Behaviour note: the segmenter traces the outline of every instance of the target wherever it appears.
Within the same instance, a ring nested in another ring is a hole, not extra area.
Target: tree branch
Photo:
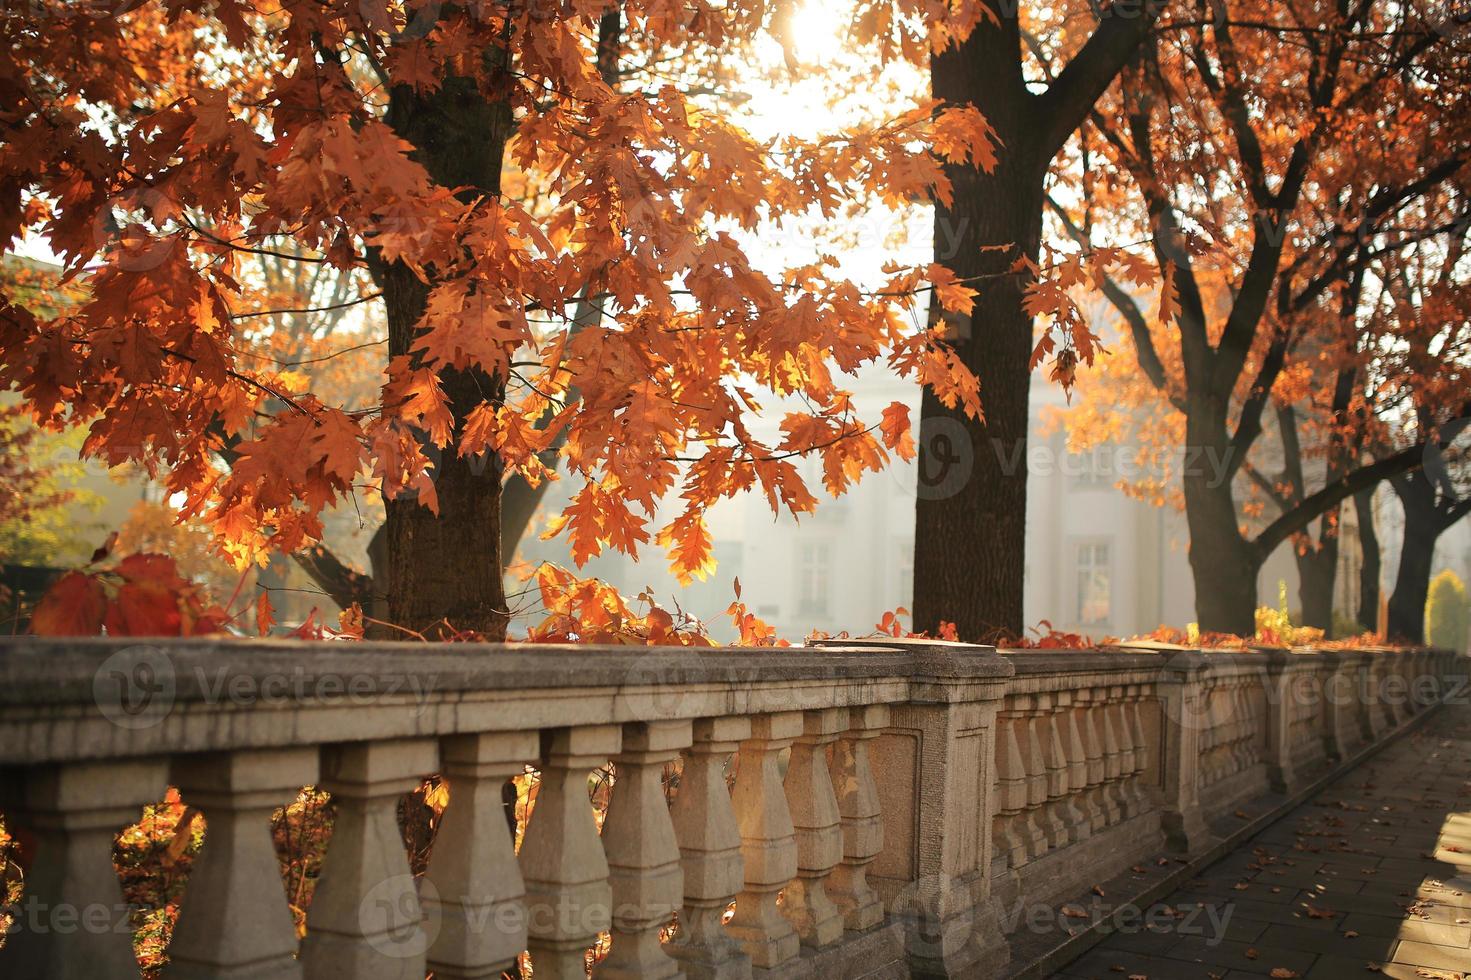
[[[1146,318],[1137,301],[1110,275],[1104,273],[1100,289],[1129,327],[1136,351],[1137,359],[1141,369],[1157,390],[1166,394],[1170,401],[1183,411],[1183,403],[1169,394],[1166,372],[1155,346]],[[1053,211],[1070,237],[1086,250],[1092,247],[1087,234],[1075,224],[1064,208],[1049,193],[1045,201]]]
[[[1251,542],[1251,547],[1263,558],[1324,513],[1347,498],[1385,479],[1412,471],[1421,465],[1425,444],[1417,443],[1391,456],[1354,470],[1302,500],[1296,507],[1280,516],[1259,533]]]
[[[322,590],[343,610],[355,603],[370,611],[375,596],[373,576],[355,571],[341,561],[321,543],[293,553],[291,557]]]
[[[1163,0],[1115,0],[1101,15],[1102,20],[1089,39],[1037,101],[1038,114],[1042,122],[1037,138],[1042,157],[1051,159],[1087,116],[1094,104],[1133,55],[1152,27],[1164,5]]]
[[[1471,496],[1460,500],[1441,515],[1439,528],[1442,532],[1448,529],[1471,512]]]

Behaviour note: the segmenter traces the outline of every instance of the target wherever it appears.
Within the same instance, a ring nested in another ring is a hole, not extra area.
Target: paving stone
[[[1362,936],[1377,936],[1431,943],[1437,945],[1471,947],[1471,925],[1458,925],[1412,918],[1406,919],[1355,913],[1344,917],[1342,929],[1346,931],[1356,931]]]
[[[1347,980],[1385,978],[1392,980],[1424,980],[1417,967],[1362,959],[1351,956],[1322,956],[1316,961],[1311,969],[1303,975],[1303,980]],[[1370,969],[1371,963],[1376,969]]]
[[[1264,973],[1274,968],[1286,968],[1300,973],[1309,969],[1317,954],[1309,951],[1265,946],[1228,940],[1216,942],[1190,937],[1181,939],[1168,953],[1169,958],[1215,967],[1253,972],[1259,970]]]
[[[1229,911],[1225,926],[1205,935],[1171,936],[1115,933],[1056,975],[1071,978],[1140,975],[1154,979],[1269,976],[1273,968],[1286,968],[1309,980],[1352,980],[1357,977],[1420,980],[1449,971],[1471,972],[1471,710],[1471,703],[1442,707],[1425,726],[1394,743],[1367,764],[1346,775],[1185,884],[1163,902],[1179,909],[1205,903]],[[1312,916],[1307,907],[1335,914]]]
[[[1347,937],[1343,932],[1300,928],[1290,925],[1274,924],[1268,926],[1259,937],[1259,942],[1268,946],[1307,951],[1321,954],[1361,956],[1371,960],[1386,960],[1397,941],[1395,937],[1361,935],[1353,938]]]
[[[1158,957],[1141,955],[1130,951],[1110,948],[1093,950],[1071,964],[1055,976],[1093,980],[1115,980],[1132,975],[1141,975],[1153,980],[1204,980],[1205,976],[1198,965]]]
[[[1396,962],[1446,970],[1471,971],[1471,951],[1463,947],[1444,946],[1421,942],[1407,941],[1399,941],[1391,959]]]

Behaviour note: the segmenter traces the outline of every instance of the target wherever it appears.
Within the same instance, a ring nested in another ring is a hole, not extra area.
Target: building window
[[[1067,461],[1068,471],[1072,476],[1072,484],[1081,489],[1102,489],[1111,486],[1107,463],[1099,457],[1103,451],[1099,446],[1081,453],[1070,453]]]
[[[1108,622],[1111,615],[1111,568],[1110,545],[1105,542],[1094,542],[1078,545],[1076,572],[1077,580],[1077,620],[1080,625],[1094,625]]]
[[[830,546],[823,542],[803,542],[800,547],[799,580],[799,615],[826,615],[829,610],[830,570]]]

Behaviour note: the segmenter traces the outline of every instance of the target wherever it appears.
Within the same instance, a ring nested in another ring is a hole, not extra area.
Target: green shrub
[[[1466,649],[1468,634],[1468,625],[1471,621],[1471,598],[1464,583],[1452,570],[1442,570],[1432,581],[1429,590],[1425,616],[1427,641],[1433,646],[1461,652]]]

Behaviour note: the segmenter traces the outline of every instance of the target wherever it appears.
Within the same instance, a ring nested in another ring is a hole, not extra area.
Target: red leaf
[[[74,570],[63,576],[49,588],[35,609],[31,622],[31,629],[34,634],[45,636],[80,636],[97,635],[101,633],[106,602],[101,584],[92,576]]]
[[[129,636],[178,636],[183,634],[183,618],[180,608],[179,596],[163,583],[156,580],[127,581],[120,587],[116,598],[108,609],[105,624],[110,635]]]

